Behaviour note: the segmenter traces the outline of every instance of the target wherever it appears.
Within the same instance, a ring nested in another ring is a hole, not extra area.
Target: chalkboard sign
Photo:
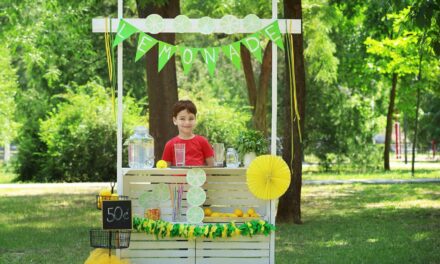
[[[103,229],[132,229],[132,213],[131,200],[122,200],[118,201],[112,200],[104,200],[102,206],[102,217]]]

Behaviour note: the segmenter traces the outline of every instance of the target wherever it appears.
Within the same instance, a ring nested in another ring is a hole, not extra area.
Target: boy
[[[185,144],[185,166],[214,166],[214,153],[212,148],[207,139],[199,135],[195,135],[193,131],[196,125],[196,119],[197,109],[193,102],[189,100],[180,100],[173,105],[173,123],[177,126],[179,133],[177,136],[168,141],[165,146],[162,158],[164,160],[170,165],[175,166],[174,144]]]

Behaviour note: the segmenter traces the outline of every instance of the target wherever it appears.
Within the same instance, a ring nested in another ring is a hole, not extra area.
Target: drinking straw
[[[181,218],[181,204],[183,191],[183,187],[182,184],[179,184],[178,202],[178,213],[179,221],[181,221],[180,216]]]
[[[169,189],[170,193],[170,198],[171,206],[173,210],[173,220],[174,218],[174,197],[173,186],[172,184],[168,184]]]

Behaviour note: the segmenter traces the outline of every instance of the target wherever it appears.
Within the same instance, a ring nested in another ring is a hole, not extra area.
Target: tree
[[[171,121],[173,104],[178,100],[177,85],[175,56],[172,57],[160,72],[158,72],[158,45],[155,45],[145,56],[147,79],[148,107],[149,107],[149,123],[150,133],[155,140],[155,155],[156,159],[160,159],[165,145],[168,140],[177,134],[176,128]],[[173,18],[180,14],[180,0],[160,1],[153,2],[144,0],[136,0],[139,17],[146,17],[151,14],[157,14],[165,18]],[[167,43],[173,45],[175,44],[175,33],[160,33],[152,36],[159,40]]]
[[[243,69],[246,81],[249,101],[252,108],[253,122],[255,129],[261,131],[266,136],[268,135],[267,120],[267,102],[272,65],[272,44],[269,40],[265,48],[258,82],[258,86],[255,78],[250,53],[242,43],[240,53],[243,65]]]
[[[377,62],[376,67],[377,71],[383,74],[391,76],[391,86],[389,98],[389,102],[387,116],[385,140],[384,157],[384,170],[390,170],[390,164],[389,155],[391,143],[391,139],[392,127],[395,110],[395,104],[398,78],[401,78],[406,75],[414,73],[414,72],[417,67],[414,58],[413,48],[414,38],[405,34],[401,27],[401,23],[396,14],[391,13],[386,15],[386,18],[393,23],[390,29],[388,36],[379,41],[372,38],[368,37],[365,43],[367,46],[367,52],[375,55],[380,58]],[[408,13],[408,8],[402,12]]]
[[[301,224],[301,200],[302,178],[302,160],[303,150],[299,132],[304,135],[305,102],[306,98],[305,75],[305,71],[303,49],[303,33],[293,36],[285,35],[288,37],[293,37],[294,61],[294,65],[293,70],[288,62],[289,57],[286,52],[286,80],[284,93],[287,95],[291,94],[289,86],[290,81],[290,76],[289,71],[294,71],[294,80],[296,84],[296,93],[298,100],[298,108],[300,120],[296,120],[291,115],[291,104],[294,99],[291,95],[283,98],[290,98],[283,103],[285,121],[283,148],[283,159],[287,162],[292,173],[292,180],[288,190],[280,199],[277,217],[277,221],[288,222],[292,222],[296,224]],[[294,0],[290,1],[284,0],[284,17],[290,19],[302,19],[302,9],[301,0]]]

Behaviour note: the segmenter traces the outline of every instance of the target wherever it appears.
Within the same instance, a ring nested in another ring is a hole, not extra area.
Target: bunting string
[[[261,37],[263,36],[274,42],[280,49],[284,50],[283,40],[277,20],[260,30],[246,37],[241,40],[225,46],[219,47],[196,48],[192,47],[186,47],[173,45],[160,41],[141,31],[123,19],[121,19],[119,23],[117,32],[112,45],[114,47],[136,33],[140,33],[138,37],[138,42],[135,59],[136,62],[141,58],[154,46],[158,44],[158,58],[159,56],[158,71],[160,72],[173,55],[180,54],[184,72],[187,75],[196,56],[199,52],[208,68],[209,74],[213,77],[218,59],[221,52],[233,62],[234,66],[240,69],[241,65],[240,48],[242,43],[261,64],[262,60],[262,50],[260,42]]]

